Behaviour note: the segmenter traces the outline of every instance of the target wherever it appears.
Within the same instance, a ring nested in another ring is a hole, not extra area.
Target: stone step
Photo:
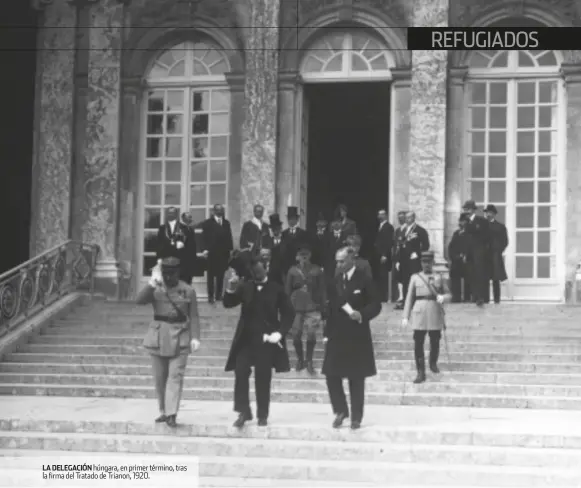
[[[453,406],[488,408],[570,409],[581,409],[581,397],[549,396],[493,395],[471,393],[440,393],[424,392],[422,388],[437,388],[438,383],[428,383],[418,386],[414,385],[407,391],[402,390],[397,392],[366,393],[366,404],[385,405],[408,405]],[[101,386],[93,385],[0,383],[0,395],[34,395],[80,397],[150,398],[155,398],[154,387],[124,386]],[[329,400],[327,391],[289,390],[277,390],[273,389],[271,397],[273,402],[306,403],[327,403]],[[230,401],[233,396],[233,388],[198,388],[194,389],[184,388],[182,398],[188,400],[221,401]]]
[[[115,364],[100,364],[30,363],[2,362],[0,366],[0,373],[73,375],[83,373],[89,375],[126,375],[135,376],[151,374],[151,366],[147,365]],[[445,363],[442,367],[443,374],[442,379],[447,382],[484,383],[499,383],[507,385],[568,385],[577,386],[581,385],[581,374],[552,374],[503,372],[499,373],[483,372],[449,371]],[[223,367],[200,366],[195,363],[190,363],[185,373],[190,376],[220,378],[233,378],[233,373],[224,371]],[[377,379],[383,381],[408,381],[415,367],[410,364],[398,366],[393,369],[378,370]],[[306,379],[311,378],[305,370],[297,373],[294,369],[280,376],[290,379]],[[434,376],[427,370],[428,376]]]
[[[576,362],[566,363],[542,363],[525,359],[517,362],[506,362],[479,360],[470,360],[460,361],[457,355],[450,355],[455,360],[448,362],[445,352],[442,352],[440,360],[440,370],[445,371],[476,372],[509,372],[553,374],[581,374],[581,364]],[[119,364],[123,365],[142,366],[151,364],[151,360],[147,354],[127,354],[123,355],[107,354],[81,354],[33,353],[20,352],[7,355],[5,362],[74,364],[82,368],[83,364],[113,366]],[[190,356],[190,364],[221,369],[225,367],[226,355],[197,355]],[[376,365],[379,370],[392,370],[411,369],[416,368],[411,357],[406,359],[376,359]],[[314,365],[318,370],[322,365],[322,358],[315,358]]]
[[[511,486],[570,486],[578,481],[581,474],[580,469],[552,468],[529,466],[497,466],[457,464],[435,464],[416,462],[412,464],[404,462],[379,462],[343,460],[337,461],[330,460],[292,459],[271,458],[228,456],[203,456],[200,460],[200,476],[206,478],[229,478],[244,477],[283,480],[319,481],[343,483],[347,480],[363,483],[372,483],[377,486],[408,486],[412,485],[437,486],[444,484],[449,486],[486,485],[491,484],[498,487]],[[38,473],[30,470],[30,480],[34,476],[38,477]],[[87,456],[88,452],[73,450],[81,455]],[[26,470],[20,470],[17,475],[26,476]]]
[[[140,344],[136,343],[132,345],[109,345],[47,344],[32,343],[22,345],[17,352],[23,352],[43,354],[83,354],[87,355],[108,354],[115,355],[132,354],[139,355],[147,353]],[[458,351],[453,349],[453,345],[449,345],[455,360],[470,361],[486,360],[495,361],[521,361],[531,357],[534,353],[519,352],[521,351],[505,352],[496,351],[491,347],[483,351]],[[560,353],[554,352],[546,353],[535,353],[534,357],[537,361],[552,363],[575,362],[581,362],[581,353]],[[411,346],[407,351],[397,350],[375,350],[375,359],[406,359],[413,360],[413,352]],[[228,344],[223,347],[202,345],[202,347],[195,356],[199,354],[227,357],[229,350]],[[315,358],[321,358],[324,353],[323,347],[320,343],[315,352]]]
[[[416,385],[411,382],[416,375],[411,373],[397,381],[378,377],[370,378],[366,383],[366,392],[375,394],[396,393],[412,393],[449,394],[503,396],[501,395],[566,397],[573,399],[581,399],[581,385],[527,385],[492,383],[453,382],[441,375],[430,375],[434,379],[421,385]],[[131,387],[150,388],[152,384],[152,375],[76,374],[41,374],[37,373],[28,374],[24,373],[0,373],[0,384],[67,385],[78,385],[88,387]],[[327,391],[324,375],[319,375],[312,378],[287,378],[282,374],[273,379],[272,390],[284,392],[298,390],[304,392],[312,392],[323,393]],[[186,375],[184,385],[186,389],[223,390],[234,389],[234,376],[218,378]]]
[[[185,455],[197,456],[203,458],[219,456],[234,457],[315,460],[338,461],[344,460],[366,462],[458,464],[559,468],[566,469],[579,468],[579,450],[573,449],[473,446],[462,445],[398,444],[388,442],[326,441],[294,439],[245,438],[189,437],[177,438],[173,435],[117,435],[93,433],[77,433],[16,431],[0,432],[0,449],[25,449],[55,451],[80,451],[96,453],[129,453]]]
[[[482,351],[491,352],[496,351],[503,352],[507,350],[527,354],[552,353],[581,353],[581,344],[572,343],[560,344],[529,344],[486,341],[478,342],[462,341],[454,337],[453,347],[455,351]],[[70,335],[54,334],[48,332],[34,338],[33,344],[78,345],[82,346],[103,345],[139,346],[143,343],[143,335],[136,335],[86,336],[82,334]],[[375,336],[374,343],[375,349],[396,350],[410,350],[413,346],[413,342],[409,337],[405,340],[395,340],[383,341]],[[229,346],[233,335],[229,338],[212,338],[202,337],[205,347],[212,348],[217,347],[221,348]],[[292,345],[292,338],[287,338],[288,346]],[[426,340],[427,347],[430,341]]]

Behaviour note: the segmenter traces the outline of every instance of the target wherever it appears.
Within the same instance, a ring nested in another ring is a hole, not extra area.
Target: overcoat
[[[371,320],[379,315],[381,311],[381,303],[373,280],[367,276],[364,271],[356,267],[350,280],[344,282],[341,273],[335,280],[335,284],[330,290],[327,320],[323,334],[328,340],[326,347],[322,371],[323,375],[347,378],[361,378],[373,376],[377,374],[370,324]],[[352,320],[342,308],[347,303],[362,315],[362,323]]]
[[[231,371],[235,369],[237,355],[242,345],[246,326],[259,331],[259,338],[264,334],[270,334],[278,331],[282,336],[280,343],[282,348],[275,344],[264,344],[259,347],[271,348],[268,354],[261,354],[260,350],[256,351],[256,361],[264,360],[273,361],[270,365],[277,372],[290,372],[290,366],[285,337],[291,328],[295,316],[295,312],[289,297],[285,292],[283,286],[272,281],[268,281],[259,293],[256,284],[250,281],[245,281],[240,284],[234,293],[224,292],[223,302],[224,308],[233,308],[241,304],[241,313],[227,360],[225,371]],[[260,298],[256,295],[261,292]]]
[[[490,241],[490,280],[506,281],[507,277],[503,256],[503,253],[508,245],[508,236],[506,226],[500,222],[496,221],[489,222],[488,228]]]
[[[252,219],[244,223],[242,227],[239,242],[240,249],[243,250],[249,248],[255,253],[258,253],[263,247],[267,247],[265,244],[270,234],[270,229],[267,223],[263,221],[260,229]]]
[[[221,226],[213,216],[205,221],[202,225],[204,240],[204,249],[208,251],[208,255],[207,262],[209,271],[224,271],[228,266],[231,251],[233,250],[233,239],[230,222],[223,218]]]
[[[405,303],[403,316],[408,319],[413,330],[431,331],[442,330],[445,326],[445,312],[443,306],[436,301],[436,296],[433,291],[445,296],[445,301],[451,301],[451,296],[444,279],[439,275],[421,273],[414,274],[411,278]]]

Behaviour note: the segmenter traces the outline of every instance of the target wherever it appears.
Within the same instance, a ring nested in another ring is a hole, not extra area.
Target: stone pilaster
[[[123,40],[124,4],[116,0],[91,0],[90,21],[90,50],[88,64],[88,93],[85,158],[83,171],[85,195],[84,205],[79,210],[83,216],[82,234],[84,241],[98,244],[101,252],[95,275],[97,289],[109,296],[117,296],[119,275],[117,250],[119,142],[120,131],[121,91],[120,83],[121,73],[121,53]]]
[[[38,46],[37,77],[34,149],[32,168],[32,191],[30,255],[34,256],[68,239],[70,235],[69,226],[70,208],[71,164],[73,145],[73,110],[75,47],[75,29],[71,27],[76,25],[76,11],[67,0],[39,0],[33,4],[42,11],[42,18]]]
[[[567,157],[564,170],[566,174],[566,222],[564,226],[566,231],[565,242],[565,270],[566,286],[565,297],[569,302],[573,298],[570,293],[572,282],[575,278],[576,267],[581,261],[581,223],[579,219],[581,212],[581,153],[581,64],[577,65],[563,65],[562,69],[566,85],[567,94],[566,117]]]
[[[467,73],[467,68],[451,68],[448,75],[448,91],[446,149],[446,163],[444,239],[444,243],[449,243],[454,232],[457,228],[457,222],[461,212],[464,183],[468,175],[465,174],[464,154],[465,130],[465,102],[464,98],[465,88],[465,80]],[[444,253],[447,257],[447,245],[444,245]]]
[[[412,53],[411,110],[410,164],[409,169],[410,186],[409,191],[409,207],[416,212],[418,223],[428,230],[431,242],[431,249],[436,252],[436,260],[441,261],[443,257],[444,241],[445,156],[446,122],[447,51],[433,51],[419,50]],[[413,27],[445,27],[448,22],[448,0],[414,0],[413,6],[412,23]]]
[[[246,26],[241,30],[245,46],[245,115],[243,127],[240,206],[242,221],[251,217],[253,204],[261,203],[269,213],[275,208],[275,191],[276,175],[275,168],[277,128],[278,82],[279,14],[280,0],[240,0],[237,4],[237,9],[239,25]]]

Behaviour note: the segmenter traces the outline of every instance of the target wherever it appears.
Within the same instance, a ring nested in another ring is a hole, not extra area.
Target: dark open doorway
[[[337,83],[307,85],[305,93],[309,106],[308,189],[307,194],[307,227],[313,229],[319,212],[323,212],[329,220],[336,206],[342,203],[348,206],[350,217],[355,220],[363,240],[362,255],[369,256],[378,223],[376,216],[379,208],[388,210],[389,175],[390,85],[385,82],[366,82],[362,83]]]

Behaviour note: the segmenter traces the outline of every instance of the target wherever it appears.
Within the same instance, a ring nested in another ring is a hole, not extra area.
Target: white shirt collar
[[[387,221],[381,221],[379,225],[379,229],[381,229],[386,222]]]
[[[222,217],[216,216],[214,216],[214,218],[218,223],[222,222]]]
[[[170,230],[173,232],[177,223],[177,221],[172,221],[168,222],[169,225],[170,226]]]
[[[472,222],[474,219],[476,215],[475,213],[473,214],[469,217],[469,220]]]
[[[254,218],[253,216],[252,221],[259,229],[262,229],[263,222],[255,217]]]
[[[345,273],[347,280],[349,281],[352,277],[355,271],[356,267],[354,265],[350,270]]]

